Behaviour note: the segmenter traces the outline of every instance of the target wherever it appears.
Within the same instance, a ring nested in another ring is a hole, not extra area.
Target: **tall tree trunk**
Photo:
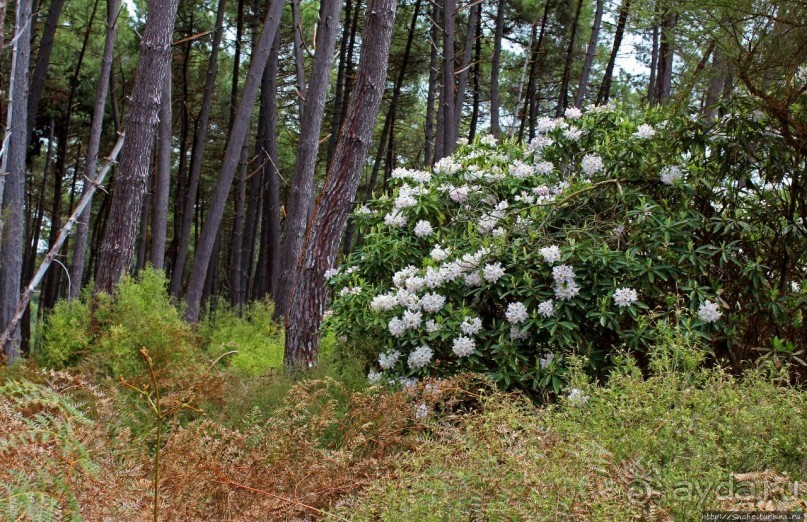
[[[537,117],[538,107],[537,92],[538,74],[542,48],[546,32],[548,19],[550,8],[553,3],[549,0],[547,0],[542,17],[541,26],[534,53],[533,61],[530,74],[530,85],[528,89],[527,97],[529,101],[529,140],[533,139],[535,135],[535,128]]]
[[[103,129],[106,100],[110,89],[115,42],[116,40],[118,15],[120,10],[120,0],[107,0],[107,30],[105,40],[104,50],[93,112],[84,173],[85,180],[82,194],[87,194],[87,180],[94,179],[97,166],[97,157],[100,147],[100,142]],[[73,261],[70,271],[70,278],[73,282],[69,292],[68,298],[72,299],[78,296],[84,279],[84,272],[92,198],[79,216],[76,225],[73,256]]]
[[[287,199],[288,211],[285,225],[281,259],[282,273],[276,311],[278,315],[284,315],[291,297],[293,276],[308,220],[312,195],[317,155],[334,50],[341,6],[341,0],[326,0],[321,3],[320,20],[318,27],[316,47],[317,51],[314,59],[300,126],[300,137],[293,180]]]
[[[659,50],[659,26],[657,22],[654,22],[652,29],[651,54],[650,72],[649,76],[648,95],[648,102],[652,105],[656,103],[656,90]]]
[[[151,231],[150,260],[153,267],[160,270],[164,269],[165,253],[171,172],[172,132],[172,75],[170,71],[166,76],[159,114],[157,163],[156,174]]]
[[[214,251],[214,247],[223,216],[230,189],[241,157],[240,153],[248,132],[252,113],[269,56],[271,47],[278,29],[283,8],[284,0],[274,0],[266,15],[261,35],[253,53],[242,95],[230,134],[210,206],[196,249],[192,273],[188,284],[186,318],[190,323],[198,320],[205,280]]]
[[[519,127],[523,131],[527,113],[527,109],[528,103],[525,103],[523,110],[520,110],[524,91],[524,84],[527,77],[527,71],[530,65],[534,63],[532,59],[534,54],[533,49],[537,34],[537,23],[533,22],[531,28],[529,44],[526,51],[521,75],[518,86],[518,91],[516,103],[514,107],[514,113],[512,117],[508,132],[508,137],[512,138],[515,132],[516,120],[520,120]]]
[[[143,197],[145,192],[158,117],[159,107],[165,80],[170,68],[172,35],[179,0],[151,1],[141,43],[140,62],[138,66],[126,121],[126,139],[123,149],[107,225],[101,245],[95,292],[112,292],[123,274],[130,268]]]
[[[720,49],[716,47],[712,59],[712,71],[705,98],[703,111],[708,122],[712,122],[718,117],[717,104],[725,88],[726,80],[726,69],[727,61],[726,57]]]
[[[280,46],[280,39],[278,34],[272,46],[270,58],[264,74],[262,100],[264,115],[265,148],[262,153],[266,191],[264,195],[264,207],[262,213],[261,249],[259,269],[265,281],[265,286],[258,295],[260,299],[267,293],[275,301],[279,288],[281,241],[280,178],[278,169],[279,161],[277,138],[277,107],[276,96],[277,92],[278,58]]]
[[[609,100],[615,64],[623,38],[626,24],[629,14],[631,0],[623,0],[619,10],[618,20],[611,52],[597,97],[597,104],[607,104]]]
[[[64,4],[64,0],[52,0],[48,16],[40,43],[34,72],[31,82],[30,92],[28,102],[28,135],[30,137],[36,124],[36,118],[43,93],[56,33],[61,12]]]
[[[481,2],[470,7],[466,32],[465,44],[463,50],[463,56],[459,71],[458,86],[455,101],[453,129],[453,134],[455,141],[459,134],[463,113],[468,77],[471,65],[471,56],[475,41],[477,20],[480,15],[481,9]],[[414,31],[410,29],[410,38]]]
[[[31,33],[31,0],[18,0],[15,15],[15,40],[12,61],[9,114],[11,134],[6,156],[3,156],[0,180],[5,180],[4,187],[0,188],[0,199],[3,203],[0,212],[0,237],[2,248],[0,252],[0,330],[4,331],[11,323],[16,309],[20,301],[20,292],[22,269],[23,241],[23,210],[25,194],[26,158],[28,139],[27,112]],[[13,331],[9,339],[0,343],[0,347],[8,363],[12,363],[19,357],[19,334]]]
[[[661,24],[661,39],[659,47],[658,66],[655,89],[656,89],[655,101],[659,104],[663,104],[669,99],[671,91],[671,85],[674,54],[674,37],[673,32],[677,22],[677,13],[670,9]]]
[[[304,101],[306,90],[305,75],[304,46],[302,22],[300,4],[300,0],[292,0],[292,16],[294,28],[294,53],[295,59],[296,87],[298,95]],[[302,103],[299,104],[302,108]]]
[[[564,68],[560,88],[560,94],[556,112],[556,117],[560,117],[568,106],[568,92],[571,75],[571,69],[573,60],[580,15],[582,11],[583,0],[578,0],[571,29],[571,33],[567,47]]]
[[[334,263],[352,201],[355,197],[372,136],[373,127],[383,95],[396,7],[396,0],[369,0],[360,62],[356,82],[356,90],[350,100],[331,169],[317,201],[311,223],[296,272],[294,291],[286,322],[286,336],[285,359],[286,365],[293,368],[312,367],[318,359],[319,347],[319,328],[326,301],[324,274]]]
[[[241,153],[241,159],[238,171],[238,183],[235,196],[234,219],[231,239],[230,278],[230,303],[240,310],[244,303],[242,288],[244,281],[242,270],[242,258],[244,238],[246,197],[246,181],[248,166],[248,153],[247,142],[245,138]]]
[[[476,135],[480,112],[481,94],[481,84],[480,80],[481,66],[482,30],[481,9],[480,14],[477,18],[476,34],[475,43],[473,72],[474,70],[473,83],[473,100],[472,113],[469,131],[468,140],[472,142]]]
[[[438,146],[437,139],[434,128],[434,116],[438,85],[438,77],[437,64],[438,52],[437,50],[439,10],[436,3],[432,3],[432,11],[430,33],[430,49],[429,76],[425,128],[425,147],[424,164],[431,164],[436,150]]]
[[[588,86],[589,78],[594,58],[597,54],[599,33],[601,24],[604,6],[604,0],[596,0],[595,14],[592,26],[591,36],[589,41],[576,97],[575,102],[575,107],[581,108],[583,104]]]
[[[456,0],[443,0],[443,31],[442,35],[443,47],[442,84],[438,116],[437,133],[438,144],[435,161],[452,154],[456,147],[456,137],[454,133],[455,85],[454,78],[455,56],[455,34]]]
[[[490,126],[492,135],[498,138],[500,133],[500,110],[499,81],[502,43],[504,24],[504,18],[505,0],[498,0],[496,16],[493,55],[491,61],[490,111]]]
[[[339,48],[339,53],[333,110],[333,114],[326,158],[326,165],[330,165],[334,153],[343,111],[345,96],[345,88],[347,81],[347,73],[348,49],[350,37],[350,31],[352,27],[352,16],[357,16],[359,5],[356,6],[356,15],[353,14],[353,4],[352,0],[347,0],[344,11],[345,12],[342,35]],[[300,107],[302,110],[302,103]]]
[[[178,297],[181,293],[185,267],[190,243],[193,219],[201,176],[201,171],[205,146],[207,142],[208,125],[217,75],[218,57],[223,31],[223,23],[226,5],[226,0],[219,0],[214,30],[201,105],[196,127],[189,177],[177,241],[176,256],[174,260],[169,290],[172,296]]]

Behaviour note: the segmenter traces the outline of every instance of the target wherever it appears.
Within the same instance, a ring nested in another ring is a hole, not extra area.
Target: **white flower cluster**
[[[652,126],[648,124],[640,124],[637,129],[633,136],[638,139],[647,139],[652,138],[656,134],[656,130]]]
[[[572,388],[566,398],[574,405],[578,406],[587,403],[589,399],[589,396],[584,394],[582,390],[576,388]]]
[[[573,268],[567,265],[560,265],[553,267],[553,277],[555,281],[555,296],[561,300],[570,300],[579,294],[580,289],[574,280],[575,278],[575,274]]]
[[[548,368],[550,364],[551,364],[555,357],[555,353],[550,353],[545,356],[540,358],[539,359],[539,365],[541,369],[545,369]]]
[[[440,311],[445,304],[446,300],[445,296],[439,294],[433,293],[427,293],[421,297],[419,302],[421,307],[425,312],[430,313],[436,313]]]
[[[719,320],[723,316],[719,309],[719,305],[709,300],[707,300],[700,304],[698,311],[698,315],[701,320],[707,323],[713,323]]]
[[[564,116],[569,119],[578,119],[582,116],[582,112],[579,108],[575,107],[570,107],[566,109],[565,108]]]
[[[428,236],[433,232],[433,228],[429,221],[425,220],[419,220],[414,229],[414,234],[418,237],[424,237]]]
[[[387,370],[392,369],[400,358],[401,355],[399,351],[395,350],[395,351],[386,352],[379,355],[379,365],[382,369]]]
[[[429,172],[411,169],[399,168],[395,168],[391,174],[391,178],[396,179],[402,179],[415,181],[417,183],[421,183],[426,184],[430,182],[432,176]]]
[[[432,360],[433,352],[431,348],[426,345],[422,345],[409,354],[407,362],[408,366],[412,369],[419,369],[425,367]]]
[[[613,294],[613,298],[616,305],[620,307],[628,307],[638,300],[638,296],[636,290],[630,288],[624,287],[616,290]]]
[[[544,260],[547,264],[552,265],[557,262],[561,260],[562,255],[560,250],[558,246],[554,245],[548,247],[544,247],[540,249],[540,253]]]
[[[555,315],[555,308],[553,299],[549,299],[544,301],[539,304],[537,309],[537,313],[545,318],[551,317]]]
[[[326,269],[324,276],[325,280],[327,281],[331,279],[340,273],[340,269],[336,268]]]
[[[583,130],[577,127],[571,126],[563,132],[563,136],[567,139],[571,141],[575,142],[579,141],[582,135]]]
[[[448,256],[449,252],[441,247],[442,246],[436,243],[434,247],[430,253],[431,258],[435,261],[440,262],[444,261]]]
[[[496,283],[499,279],[505,275],[505,271],[502,266],[500,262],[491,264],[487,264],[482,268],[483,276],[486,281],[490,283]]]
[[[666,166],[662,168],[660,175],[661,182],[667,185],[674,185],[683,178],[684,174],[679,167],[675,166]]]
[[[514,324],[512,325],[518,324],[524,321],[528,318],[528,312],[526,306],[521,302],[514,302],[509,304],[505,313],[505,316],[509,323]]]
[[[517,160],[509,166],[509,174],[513,177],[517,179],[525,179],[531,177],[534,173],[534,168],[525,163]]]
[[[585,174],[589,177],[600,171],[604,169],[604,164],[602,159],[599,155],[595,154],[586,154],[583,158],[581,162],[581,167]]]
[[[466,202],[470,194],[470,187],[467,185],[463,185],[458,187],[452,186],[449,189],[449,196],[451,200],[458,203]]]
[[[481,217],[477,224],[478,231],[483,234],[491,233],[497,226],[500,220],[505,216],[504,212],[509,206],[507,201],[502,201],[496,205],[495,208]]]
[[[453,353],[459,357],[466,357],[470,355],[474,352],[475,348],[475,341],[469,337],[461,336],[453,340],[453,345],[452,349]]]
[[[439,174],[450,175],[454,174],[458,172],[463,168],[461,164],[457,162],[453,156],[447,156],[438,161],[434,166],[434,172]]]
[[[474,335],[478,333],[482,328],[482,323],[480,319],[476,317],[466,317],[463,322],[460,326],[462,332],[467,335]]]

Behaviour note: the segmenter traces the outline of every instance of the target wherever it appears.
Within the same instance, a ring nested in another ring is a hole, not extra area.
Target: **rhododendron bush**
[[[570,354],[586,355],[592,374],[603,376],[617,353],[628,350],[641,356],[655,340],[658,325],[672,326],[738,370],[746,363],[765,355],[780,364],[798,364],[805,341],[802,314],[806,300],[800,284],[805,275],[805,209],[796,186],[805,160],[793,156],[775,131],[759,117],[729,115],[712,124],[686,117],[667,121],[659,111],[630,115],[607,106],[540,120],[537,135],[528,145],[496,141],[491,135],[459,146],[456,154],[440,161],[429,171],[398,169],[391,174],[389,194],[358,208],[354,217],[361,239],[360,247],[325,275],[334,292],[327,319],[343,342],[373,347],[370,381],[407,384],[421,376],[471,370],[488,374],[502,386],[557,392],[565,388],[564,367]]]

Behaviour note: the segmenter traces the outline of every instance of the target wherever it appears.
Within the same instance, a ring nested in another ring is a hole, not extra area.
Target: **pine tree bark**
[[[568,106],[568,92],[571,75],[571,70],[573,59],[579,20],[582,10],[583,0],[578,0],[572,25],[570,39],[567,47],[564,68],[560,88],[560,94],[556,112],[556,117],[560,117]]]
[[[500,133],[500,110],[499,81],[502,43],[504,24],[504,16],[505,0],[498,0],[496,16],[493,55],[491,61],[490,111],[490,126],[492,135],[498,138]]]
[[[476,30],[477,20],[480,15],[481,9],[481,3],[478,3],[470,7],[466,32],[466,37],[463,52],[463,56],[460,67],[455,102],[453,129],[453,135],[456,141],[459,135],[464,108],[468,77],[471,66],[471,58],[476,36]]]
[[[294,291],[286,322],[285,364],[290,368],[303,368],[313,366],[319,358],[319,328],[326,302],[326,290],[324,284],[324,272],[333,265],[349,212],[351,201],[355,198],[362,170],[372,139],[373,128],[383,95],[396,9],[396,0],[369,0],[361,56],[357,75],[355,92],[349,103],[337,146],[332,166],[316,204],[310,228],[306,236],[304,247],[296,272]]]
[[[169,70],[165,80],[159,115],[157,164],[155,188],[153,198],[153,212],[151,228],[150,262],[154,268],[160,270],[164,270],[165,252],[171,171],[171,154],[173,149],[172,140],[172,75]]]
[[[15,15],[15,40],[12,61],[9,113],[11,134],[6,154],[3,158],[0,173],[0,181],[6,180],[0,192],[1,207],[0,212],[0,280],[0,331],[5,331],[11,324],[19,302],[23,260],[23,213],[26,178],[26,159],[28,140],[27,108],[28,103],[31,30],[31,0],[18,0]],[[19,333],[12,331],[12,335],[0,343],[0,348],[8,363],[12,363],[19,357]]]
[[[118,15],[120,10],[120,0],[107,0],[107,30],[105,40],[104,50],[93,112],[84,172],[84,184],[83,195],[88,193],[87,186],[88,180],[94,179],[103,128],[106,100],[109,92],[117,30]],[[73,283],[70,288],[67,298],[74,299],[79,295],[83,280],[92,201],[91,196],[89,201],[77,219],[73,251],[73,260],[70,270],[70,278]]]
[[[481,64],[482,32],[481,9],[480,14],[477,18],[473,72],[474,70],[473,81],[473,99],[471,120],[469,129],[468,140],[472,142],[475,137],[479,120],[481,97],[481,84],[480,80]]]
[[[546,33],[549,13],[552,2],[547,1],[544,8],[539,34],[534,52],[533,61],[531,67],[530,78],[527,97],[529,101],[529,114],[528,119],[529,129],[528,140],[534,139],[538,107],[537,93],[538,73],[541,54]]]
[[[430,47],[429,78],[426,111],[424,155],[424,164],[428,165],[432,163],[435,154],[438,147],[438,141],[435,132],[434,122],[435,102],[437,97],[438,81],[437,61],[438,55],[437,47],[438,33],[439,10],[436,3],[432,3],[432,9],[430,35]]]
[[[602,20],[604,5],[604,0],[596,0],[595,6],[595,12],[590,39],[588,45],[575,101],[575,107],[581,108],[583,104],[587,90],[589,78],[594,58],[597,54],[599,33]]]
[[[110,211],[109,219],[101,245],[95,288],[96,292],[112,292],[123,274],[128,270],[131,264],[143,197],[145,193],[159,110],[165,79],[170,67],[172,34],[179,0],[152,0],[141,42],[141,56],[136,75],[127,117],[127,137],[123,149]]]
[[[44,91],[45,82],[49,66],[59,20],[64,3],[64,0],[53,0],[50,5],[48,16],[40,43],[34,72],[31,82],[30,92],[28,102],[28,136],[30,137],[36,124],[37,114]]]
[[[215,24],[200,111],[198,116],[187,189],[184,198],[183,210],[178,234],[176,251],[169,288],[169,292],[176,297],[180,296],[191,236],[191,231],[201,176],[201,171],[205,147],[207,143],[208,124],[212,105],[212,98],[215,90],[218,65],[218,55],[223,32],[223,24],[226,5],[226,0],[219,0]]]
[[[455,58],[455,34],[456,0],[443,0],[443,30],[442,34],[443,46],[442,79],[442,84],[438,116],[437,133],[438,144],[435,157],[435,161],[452,154],[456,147],[457,136],[454,135],[455,86],[454,78]]]
[[[677,23],[677,13],[671,9],[669,10],[661,24],[661,38],[659,46],[658,69],[656,76],[655,93],[655,100],[657,104],[663,104],[669,99],[671,92],[671,86],[674,55],[674,29]]]
[[[652,28],[651,51],[651,57],[648,90],[648,102],[653,106],[656,102],[656,88],[658,67],[659,45],[659,25],[655,21]]]
[[[618,55],[624,35],[627,20],[629,15],[631,0],[623,0],[619,10],[618,20],[611,52],[597,97],[597,104],[607,104],[609,101],[612,82],[616,59]]]
[[[274,0],[267,13],[263,26],[263,30],[254,51],[238,108],[232,127],[208,213],[201,234],[197,243],[193,267],[188,285],[187,298],[188,305],[185,316],[188,321],[194,323],[198,320],[207,273],[214,253],[214,248],[225,209],[231,185],[241,158],[240,153],[248,132],[251,117],[272,45],[279,26],[284,0]]]
[[[281,264],[283,268],[280,282],[281,290],[278,296],[276,312],[278,316],[284,315],[291,298],[293,276],[308,220],[313,191],[314,177],[327,91],[330,81],[330,75],[339,21],[339,12],[341,8],[341,0],[324,0],[321,6],[316,45],[317,52],[313,60],[311,76],[307,90],[300,127],[301,131],[293,180],[287,198],[287,216],[284,229]]]

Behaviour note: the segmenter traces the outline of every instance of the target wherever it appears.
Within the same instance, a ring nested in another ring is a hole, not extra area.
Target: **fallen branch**
[[[85,208],[90,202],[94,193],[98,189],[114,163],[123,145],[125,136],[121,134],[106,162],[94,180],[85,180],[86,185],[82,197],[74,211],[59,233],[50,250],[46,255],[32,279],[22,294],[14,315],[7,328],[0,339],[0,348],[5,347],[12,338],[34,292],[69,235],[72,228]]]

